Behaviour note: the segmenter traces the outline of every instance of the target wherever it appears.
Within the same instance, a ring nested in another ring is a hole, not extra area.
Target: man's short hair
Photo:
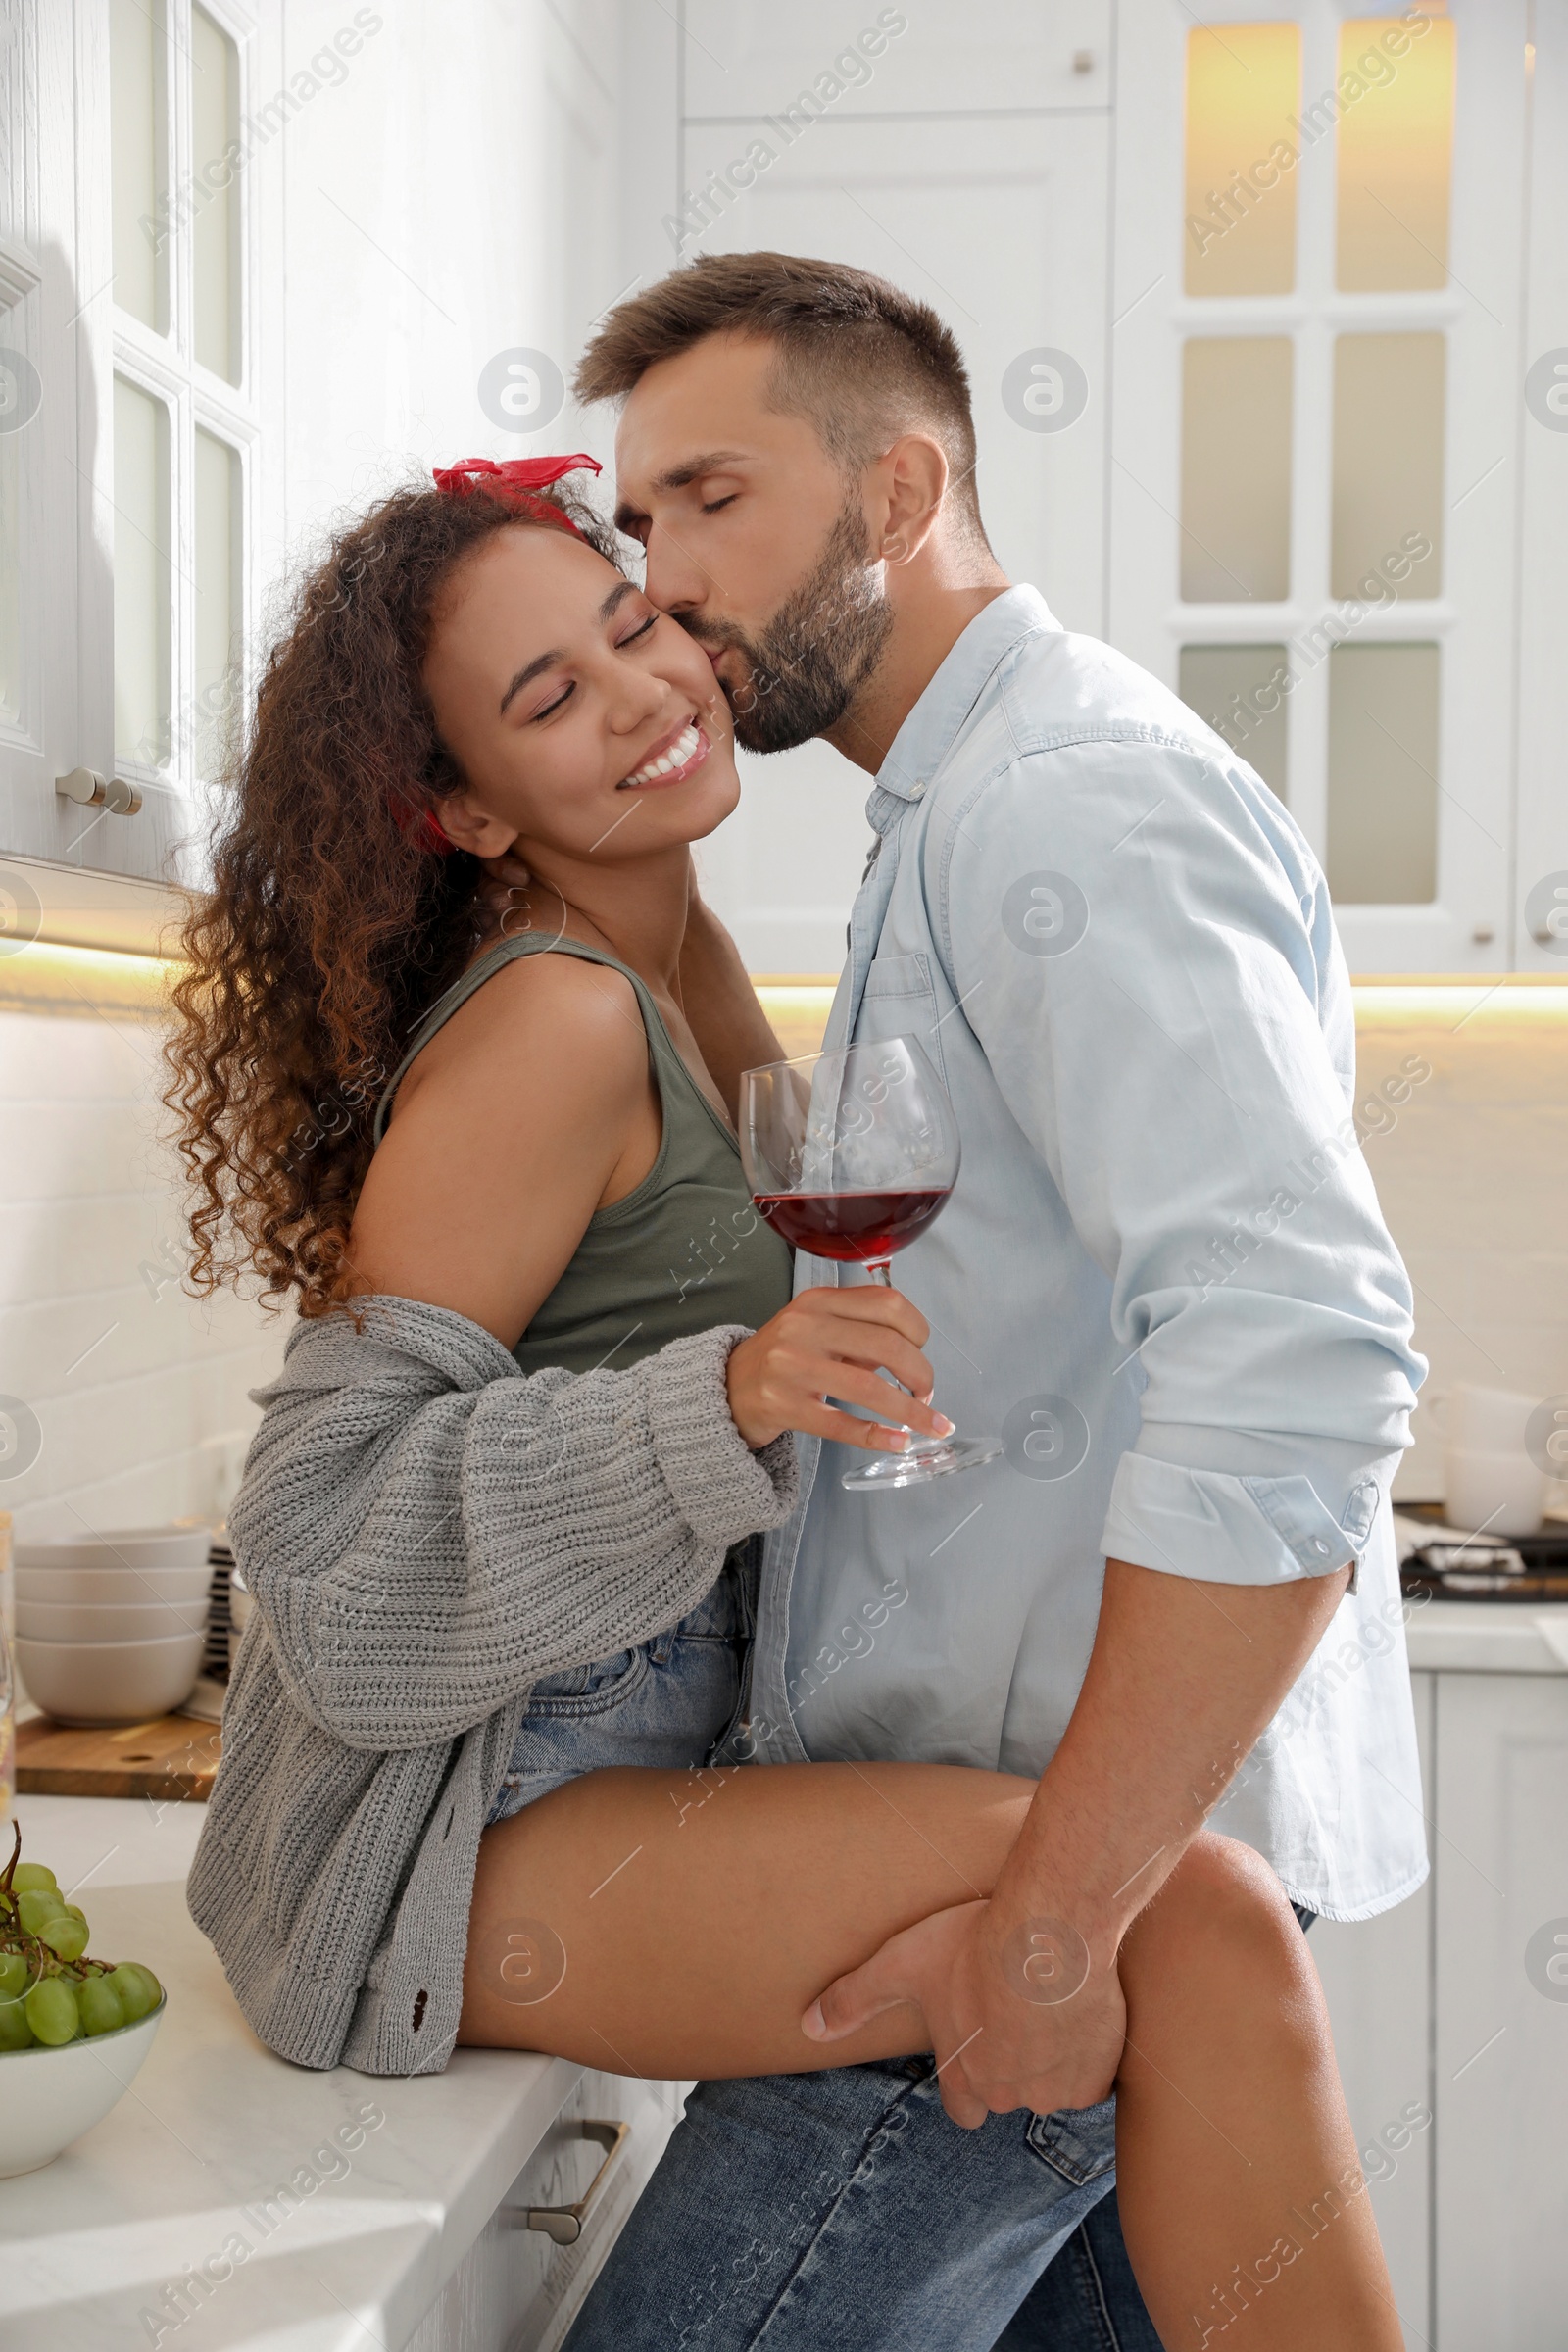
[[[810,420],[829,455],[848,472],[858,474],[905,431],[925,429],[939,441],[949,462],[951,493],[958,515],[983,537],[975,485],[976,449],[968,377],[956,337],[934,310],[877,275],[841,264],[764,251],[704,257],[612,308],[582,355],[573,387],[583,403],[627,396],[648,368],[722,331],[772,342],[778,356],[767,389],[770,406]]]

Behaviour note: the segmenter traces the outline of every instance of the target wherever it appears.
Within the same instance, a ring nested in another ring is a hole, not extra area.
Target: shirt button
[[[1319,1539],[1313,1541],[1312,1548],[1318,1556],[1327,1556],[1330,1548],[1327,1543]]]

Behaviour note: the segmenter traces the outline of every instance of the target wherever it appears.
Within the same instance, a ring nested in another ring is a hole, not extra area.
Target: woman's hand
[[[899,1292],[870,1284],[843,1289],[823,1286],[805,1291],[730,1353],[727,1376],[729,1405],[737,1430],[755,1450],[789,1429],[891,1453],[903,1452],[908,1442],[906,1431],[857,1418],[825,1401],[828,1395],[878,1414],[898,1414],[911,1431],[936,1437],[947,1437],[956,1425],[929,1408],[934,1375],[921,1349],[930,1332],[924,1316]],[[902,1396],[877,1375],[885,1368],[910,1394]]]

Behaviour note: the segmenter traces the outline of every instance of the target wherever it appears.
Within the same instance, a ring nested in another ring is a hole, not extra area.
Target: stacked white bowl
[[[176,1709],[188,1695],[199,1672],[209,1616],[211,1533],[206,1527],[172,1526],[108,1532],[88,1537],[16,1544],[16,1655],[26,1693],[43,1711],[63,1724],[90,1727],[140,1723]]]

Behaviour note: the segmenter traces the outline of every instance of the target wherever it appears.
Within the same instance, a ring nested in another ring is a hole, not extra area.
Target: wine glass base
[[[922,1443],[898,1455],[878,1454],[860,1467],[841,1474],[841,1486],[850,1491],[899,1489],[918,1484],[982,1465],[998,1458],[1004,1451],[1001,1442],[993,1439],[972,1439],[956,1436],[941,1441]]]

